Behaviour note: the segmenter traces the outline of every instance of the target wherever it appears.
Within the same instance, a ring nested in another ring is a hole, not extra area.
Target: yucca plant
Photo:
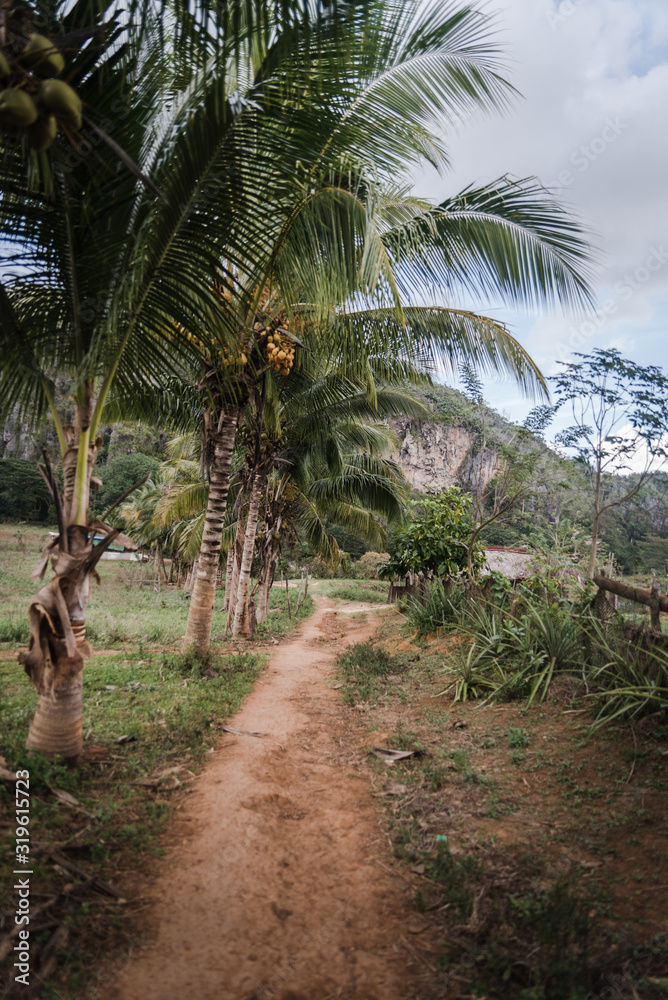
[[[636,718],[668,709],[668,651],[659,647],[651,648],[628,640],[620,628],[610,631],[604,624],[591,619],[587,627],[587,633],[600,664],[589,671],[588,679],[594,689],[589,696],[598,704],[598,711],[592,727],[599,728],[616,720]]]
[[[445,694],[454,688],[453,702],[464,702],[470,699],[476,699],[499,689],[506,679],[507,675],[501,660],[490,660],[488,648],[465,639],[458,643],[453,651],[448,655],[446,673],[455,675],[452,681],[441,693]]]

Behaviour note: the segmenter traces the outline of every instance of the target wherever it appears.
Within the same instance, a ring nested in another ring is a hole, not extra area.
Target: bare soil
[[[401,1000],[418,995],[414,977],[423,971],[405,937],[414,909],[401,881],[381,865],[388,848],[353,732],[343,730],[341,698],[330,682],[336,657],[345,644],[367,640],[387,612],[372,606],[347,606],[346,612],[365,612],[352,618],[326,597],[317,598],[318,610],[290,640],[275,648],[268,668],[232,724],[244,733],[223,735],[207,766],[181,804],[170,827],[167,856],[152,866],[151,883],[137,886],[151,901],[141,915],[138,943],[125,963],[114,971],[100,994],[102,1000],[301,1000]]]

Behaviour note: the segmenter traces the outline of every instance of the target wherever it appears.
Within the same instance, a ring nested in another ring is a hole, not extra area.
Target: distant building
[[[532,573],[532,559],[526,548],[507,548],[499,546],[485,546],[486,567],[489,572],[499,572],[508,579],[515,582],[523,579]]]

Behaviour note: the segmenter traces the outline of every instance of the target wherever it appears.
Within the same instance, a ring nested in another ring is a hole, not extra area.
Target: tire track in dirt
[[[151,902],[144,916],[148,944],[125,963],[115,982],[100,994],[104,1000],[403,1000],[413,995],[409,982],[408,955],[399,943],[412,909],[397,880],[384,872],[374,861],[382,840],[367,778],[354,767],[359,752],[341,729],[343,714],[338,694],[324,683],[343,644],[366,640],[383,618],[376,611],[360,624],[335,611],[334,601],[318,596],[316,612],[300,628],[300,633],[274,650],[268,667],[232,724],[240,729],[267,734],[265,739],[226,735],[171,825],[169,855],[155,866],[157,878],[148,889]]]

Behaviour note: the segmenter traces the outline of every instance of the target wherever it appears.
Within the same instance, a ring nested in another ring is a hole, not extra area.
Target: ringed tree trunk
[[[235,547],[233,543],[228,550],[226,563],[225,582],[225,593],[223,610],[227,612],[230,602],[230,591],[232,584],[232,578],[234,570],[235,552]]]
[[[237,518],[237,524],[233,552],[231,577],[229,598],[227,612],[225,631],[226,637],[232,627],[236,605],[236,597],[244,545],[245,529],[245,523],[243,515],[243,501],[239,507]]]
[[[236,594],[236,600],[232,638],[242,637],[250,637],[251,633],[249,618],[249,601],[250,579],[253,556],[262,495],[267,475],[256,471],[253,478],[244,541],[244,545]]]
[[[45,452],[45,465],[38,467],[53,496],[59,531],[58,536],[46,546],[33,577],[42,579],[51,561],[54,577],[33,596],[29,607],[30,641],[28,650],[20,653],[18,659],[40,697],[26,742],[27,749],[38,750],[48,756],[58,754],[73,763],[80,758],[83,747],[82,695],[84,658],[91,653],[85,634],[86,612],[92,576],[99,580],[95,567],[107,547],[119,537],[126,548],[136,549],[134,542],[99,520],[88,521],[88,509],[93,465],[102,440],[91,441],[90,431],[93,403],[93,391],[90,383],[85,390],[85,402],[77,404],[76,423],[62,457],[63,485],[62,495]],[[106,536],[97,545],[92,542],[96,532]]]
[[[221,414],[216,432],[213,459],[211,464],[209,494],[201,547],[194,582],[182,649],[191,649],[198,655],[205,655],[210,648],[216,584],[221,548],[221,539],[225,516],[233,452],[240,406],[234,404]]]
[[[262,577],[259,594],[257,617],[257,622],[263,622],[267,620],[268,612],[269,594],[274,582],[279,552],[279,539],[278,534],[280,530],[281,518],[279,514],[276,527],[272,527],[269,538],[267,538],[263,547],[262,560]]]
[[[224,610],[227,614],[225,633],[229,631],[234,610],[234,597],[243,544],[243,520],[242,516],[244,495],[243,485],[239,490],[235,503],[234,514],[236,521],[236,528],[235,539],[228,550],[226,566]]]

